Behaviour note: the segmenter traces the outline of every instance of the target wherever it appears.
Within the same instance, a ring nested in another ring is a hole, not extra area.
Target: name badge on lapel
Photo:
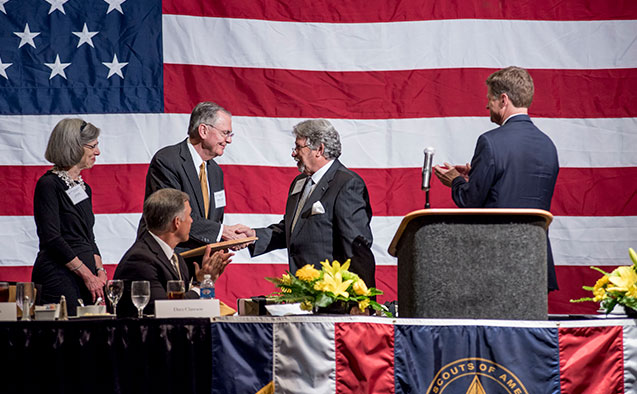
[[[297,180],[291,193],[289,194],[292,195],[293,195],[300,192],[303,188],[305,183],[305,179],[301,179]]]
[[[221,191],[214,192],[214,194],[215,208],[219,208],[227,206],[226,205],[226,201],[225,190],[219,190]]]
[[[79,184],[72,187],[65,191],[66,193],[73,203],[75,205],[88,198],[88,196],[84,189]]]

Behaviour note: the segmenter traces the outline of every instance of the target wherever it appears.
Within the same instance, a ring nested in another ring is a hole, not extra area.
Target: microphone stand
[[[431,186],[430,184],[432,173],[432,162],[433,156],[435,151],[433,147],[428,147],[424,149],[424,155],[425,153],[422,175],[422,190],[426,191],[426,196],[425,209],[430,209],[430,204],[429,191]]]

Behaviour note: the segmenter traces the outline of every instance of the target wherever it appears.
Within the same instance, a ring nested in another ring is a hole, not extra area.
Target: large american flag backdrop
[[[537,87],[530,113],[536,124],[552,138],[558,148],[561,168],[552,204],[553,221],[550,232],[561,290],[550,295],[551,313],[585,313],[595,311],[595,305],[569,304],[567,300],[587,294],[579,286],[594,283],[598,274],[587,267],[594,264],[608,269],[629,263],[627,248],[637,246],[637,3],[633,0],[521,0],[514,2],[495,0],[443,2],[367,0],[334,1],[232,0],[0,0],[0,280],[28,280],[38,248],[32,205],[35,182],[50,166],[43,157],[50,130],[61,118],[78,115],[102,128],[98,165],[82,174],[93,189],[96,239],[110,274],[134,239],[142,205],[145,176],[149,160],[159,148],[185,139],[189,112],[198,101],[215,100],[232,112],[235,137],[222,158],[227,198],[225,222],[262,226],[281,219],[288,188],[297,171],[290,155],[293,142],[291,127],[302,119],[328,117],[340,132],[343,144],[342,162],[365,178],[371,196],[378,287],[386,291],[385,300],[396,299],[396,261],[386,251],[403,215],[424,206],[424,193],[419,189],[424,146],[436,147],[435,162],[465,163],[471,160],[477,136],[493,127],[487,114],[485,78],[495,70],[512,64],[528,68]],[[232,304],[237,297],[267,294],[273,289],[262,277],[280,274],[288,266],[285,250],[252,259],[242,250],[216,285],[220,298]],[[431,206],[437,208],[453,208],[449,190],[433,180]]]

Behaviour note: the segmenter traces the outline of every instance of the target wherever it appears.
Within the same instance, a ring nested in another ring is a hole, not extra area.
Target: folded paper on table
[[[0,321],[17,321],[17,307],[15,302],[0,302]]]
[[[224,241],[216,243],[213,243],[196,248],[180,253],[183,258],[195,257],[203,255],[207,247],[207,246],[211,246],[211,249],[213,252],[219,250],[226,249],[237,246],[250,243],[257,240],[257,237],[249,237],[240,239]]]
[[[208,318],[220,316],[220,305],[218,299],[186,299],[182,300],[155,300],[155,314],[157,318],[192,317],[208,317]]]

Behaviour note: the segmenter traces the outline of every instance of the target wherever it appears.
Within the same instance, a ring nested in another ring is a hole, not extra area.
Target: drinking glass
[[[185,294],[184,281],[180,280],[169,280],[167,283],[167,295],[169,299],[183,299]]]
[[[35,299],[35,290],[33,282],[19,282],[16,286],[16,301],[18,306],[22,312],[22,321],[31,321],[30,312],[31,308],[34,303]]]
[[[150,285],[149,281],[133,281],[131,285],[131,298],[133,303],[138,310],[138,318],[143,318],[143,309],[148,303],[150,299]]]
[[[113,313],[116,317],[117,314],[116,309],[117,304],[121,297],[123,293],[124,285],[122,280],[108,280],[106,287],[106,294],[113,308]]]

